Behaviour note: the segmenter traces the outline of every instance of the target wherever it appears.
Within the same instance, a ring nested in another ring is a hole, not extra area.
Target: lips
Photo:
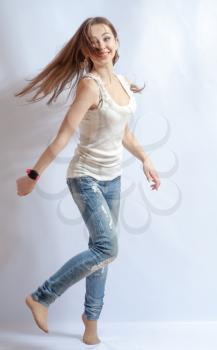
[[[102,57],[107,56],[110,52],[111,51],[108,51],[104,52],[98,53],[98,56]]]

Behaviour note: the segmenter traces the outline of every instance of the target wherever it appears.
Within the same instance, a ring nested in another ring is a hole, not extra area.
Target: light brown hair
[[[110,28],[115,38],[119,42],[116,29],[108,19],[104,17],[89,17],[80,26],[72,37],[58,53],[50,63],[34,78],[26,81],[31,81],[22,90],[15,94],[15,96],[22,96],[30,92],[37,90],[36,94],[27,102],[36,102],[46,97],[48,94],[53,93],[47,104],[48,105],[55,101],[64,89],[71,86],[70,92],[75,87],[77,83],[83,75],[84,70],[91,71],[93,67],[93,63],[88,56],[95,53],[98,49],[93,47],[90,40],[91,26],[95,24],[105,24]],[[133,84],[132,84],[130,89],[134,92],[140,92],[144,89],[145,85],[141,88]],[[118,50],[116,51],[113,61],[114,66],[119,58]],[[87,55],[88,59],[84,59]],[[40,93],[43,96],[39,97]]]

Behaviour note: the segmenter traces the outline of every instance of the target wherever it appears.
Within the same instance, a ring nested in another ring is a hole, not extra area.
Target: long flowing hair
[[[51,104],[54,100],[54,103],[64,89],[71,87],[70,92],[76,85],[84,73],[84,71],[90,72],[93,67],[93,63],[88,56],[91,54],[96,54],[98,48],[94,48],[90,40],[91,26],[95,24],[105,24],[110,28],[115,38],[119,42],[116,29],[108,19],[104,17],[89,17],[80,26],[72,37],[58,53],[50,63],[36,76],[34,78],[26,81],[31,81],[20,91],[13,96],[22,96],[36,90],[35,94],[28,102],[32,103],[40,100],[52,93],[52,97],[48,100],[47,105]],[[140,92],[144,89],[145,85],[141,88],[134,84],[132,84],[130,89],[134,92]],[[118,61],[119,57],[118,51],[116,51],[113,61],[113,66]]]

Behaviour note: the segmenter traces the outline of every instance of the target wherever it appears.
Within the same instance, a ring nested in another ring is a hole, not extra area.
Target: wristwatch
[[[31,169],[27,168],[26,171],[27,175],[32,179],[34,180],[38,180],[40,176],[36,170]]]

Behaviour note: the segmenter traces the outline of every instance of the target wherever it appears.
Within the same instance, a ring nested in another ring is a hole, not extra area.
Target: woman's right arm
[[[81,79],[77,86],[76,95],[74,100],[72,104],[68,110],[55,138],[51,143],[45,150],[41,155],[35,164],[31,169],[35,170],[41,175],[42,173],[66,146],[77,129],[80,123],[87,111],[92,105],[97,104],[96,102],[99,97],[99,93],[96,83],[91,79]],[[28,174],[16,180],[17,186],[17,194],[21,196],[26,195],[32,191],[36,183],[36,181],[28,177]]]

